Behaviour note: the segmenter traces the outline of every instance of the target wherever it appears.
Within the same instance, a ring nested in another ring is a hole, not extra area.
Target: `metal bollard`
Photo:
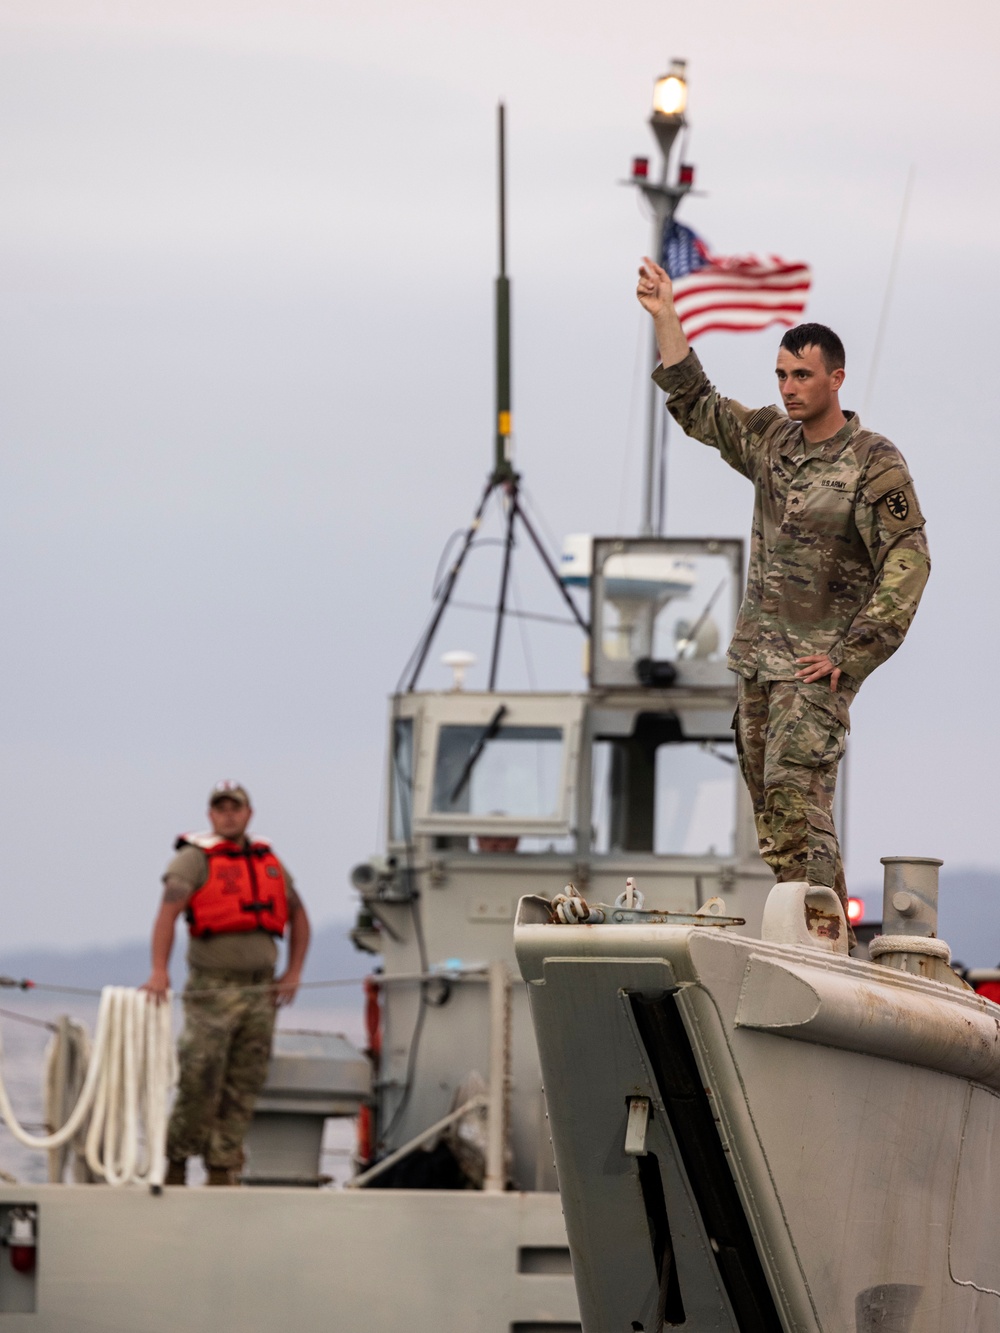
[[[938,915],[938,882],[939,868],[943,863],[940,859],[925,857],[883,857],[884,881],[882,931],[888,936],[937,937]]]

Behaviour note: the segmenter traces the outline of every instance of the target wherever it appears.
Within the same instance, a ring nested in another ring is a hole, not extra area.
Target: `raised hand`
[[[672,284],[667,271],[649,257],[645,257],[640,267],[637,288],[637,296],[641,305],[652,317],[662,366],[666,368],[680,363],[686,358],[690,350],[674,305]]]
[[[637,287],[637,297],[642,307],[655,318],[659,313],[673,306],[673,296],[671,280],[665,269],[648,257],[644,257],[639,269],[639,277]]]

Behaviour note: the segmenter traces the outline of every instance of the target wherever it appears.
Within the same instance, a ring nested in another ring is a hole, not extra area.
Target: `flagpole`
[[[654,531],[654,499],[656,492],[656,463],[658,436],[657,426],[660,418],[662,392],[650,377],[647,390],[646,439],[643,485],[643,503],[640,536],[663,535],[661,531]],[[654,205],[653,247],[651,257],[658,263],[662,263],[663,253],[663,239],[667,225],[672,219],[677,202],[661,195]],[[654,333],[651,341],[649,370],[651,374],[659,362],[658,344]],[[656,528],[662,528],[662,523],[658,523]]]

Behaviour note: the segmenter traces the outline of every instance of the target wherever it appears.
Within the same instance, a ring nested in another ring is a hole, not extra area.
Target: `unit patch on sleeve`
[[[898,521],[904,521],[909,515],[909,503],[904,490],[895,490],[886,495],[885,502],[889,514]]]

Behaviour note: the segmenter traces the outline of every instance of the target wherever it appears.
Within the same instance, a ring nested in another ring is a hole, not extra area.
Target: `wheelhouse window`
[[[561,727],[520,725],[454,725],[440,727],[433,783],[432,809],[434,813],[468,815],[474,817],[504,816],[515,819],[557,819],[560,813],[564,756],[564,733]]]
[[[631,851],[680,856],[731,856],[735,845],[737,767],[734,745],[730,739],[692,739],[684,737],[675,718],[640,714],[631,736],[596,739],[593,751],[593,814],[595,851],[600,854]]]
[[[393,725],[391,762],[392,766],[390,787],[391,803],[390,837],[393,842],[410,842],[412,835],[413,766],[414,756],[414,726],[412,718],[395,718]]]
[[[654,851],[661,855],[707,855],[730,856],[734,853],[736,780],[735,747],[731,744],[686,743],[662,746],[656,753],[654,834]]]

